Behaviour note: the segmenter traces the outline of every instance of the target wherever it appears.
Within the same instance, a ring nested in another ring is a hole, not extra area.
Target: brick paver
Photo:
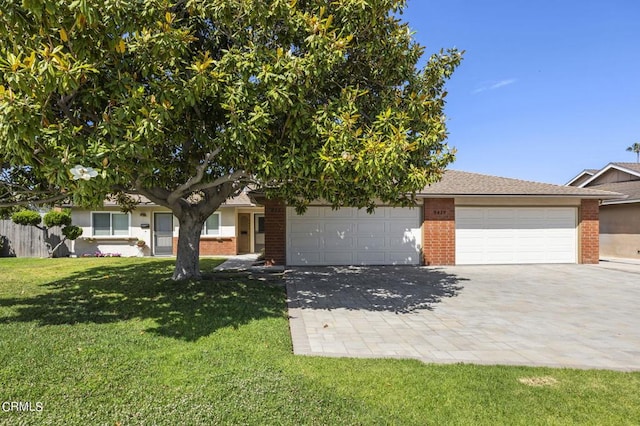
[[[330,356],[415,358],[426,362],[496,364],[612,369],[628,371],[640,368],[640,265],[618,265],[608,262],[597,265],[549,265],[418,267],[329,267],[295,268],[286,274],[291,332],[295,354]]]

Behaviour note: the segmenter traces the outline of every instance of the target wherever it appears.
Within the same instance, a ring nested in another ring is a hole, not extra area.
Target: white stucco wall
[[[154,212],[170,212],[165,208],[139,206],[133,212],[129,213],[130,226],[128,236],[94,236],[92,226],[92,212],[120,212],[118,207],[107,207],[95,210],[72,209],[72,219],[74,224],[83,228],[83,235],[74,242],[73,251],[75,255],[94,254],[98,251],[102,253],[118,253],[124,257],[140,256],[140,252],[136,244],[138,239],[146,241],[146,246],[143,250],[143,256],[152,256],[153,237],[152,232],[153,228]],[[236,237],[236,207],[221,207],[218,211],[220,215],[220,234],[214,237]],[[179,222],[174,216],[173,223],[173,237],[179,237]],[[142,224],[148,224],[149,228],[142,228]]]

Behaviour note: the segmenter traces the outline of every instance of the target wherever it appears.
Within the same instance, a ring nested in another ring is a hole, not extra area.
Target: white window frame
[[[219,236],[221,235],[222,221],[221,213],[219,212],[215,212],[205,220],[201,233],[202,236],[210,236],[214,237]],[[207,224],[207,222],[211,216],[215,215],[219,216],[218,217],[218,226],[217,233],[208,233]]]
[[[107,211],[91,211],[91,231],[92,237],[100,238],[111,237],[118,237],[125,238],[131,236],[131,217],[130,213],[117,212]],[[110,214],[110,235],[95,235],[94,216],[96,214]],[[127,215],[127,235],[114,235],[113,222],[113,214],[123,215]]]

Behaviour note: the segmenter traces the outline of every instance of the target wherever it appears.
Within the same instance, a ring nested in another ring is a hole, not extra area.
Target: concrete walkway
[[[597,265],[463,266],[438,268],[420,267],[341,267],[295,268],[286,275],[291,333],[296,354],[328,356],[413,358],[432,363],[474,363],[609,369],[627,371],[640,369],[640,265],[609,263]]]
[[[257,260],[258,254],[253,253],[251,254],[247,254],[230,256],[223,263],[219,265],[214,268],[215,271],[247,271],[251,269],[253,265]]]

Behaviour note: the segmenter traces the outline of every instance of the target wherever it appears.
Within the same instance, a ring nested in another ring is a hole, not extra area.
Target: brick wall
[[[580,263],[587,264],[597,264],[599,261],[599,204],[598,200],[582,200],[580,208],[579,219],[580,245]]]
[[[424,208],[423,239],[423,243],[424,265],[455,265],[455,200],[451,198],[444,199],[425,199]]]
[[[282,265],[286,264],[286,207],[281,201],[275,200],[264,200],[265,220],[265,259],[267,265]]]
[[[237,254],[236,237],[201,237],[199,248],[200,252],[200,255],[204,256],[219,255],[233,255]],[[177,251],[177,245],[178,237],[173,237],[173,254],[176,255]]]

